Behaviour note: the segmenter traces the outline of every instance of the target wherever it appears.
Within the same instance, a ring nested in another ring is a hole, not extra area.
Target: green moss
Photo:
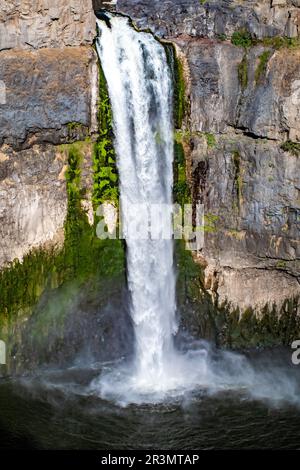
[[[78,129],[81,129],[83,125],[81,123],[77,122],[73,121],[75,122],[71,122],[67,123],[68,130],[71,131]]]
[[[286,268],[287,266],[287,262],[283,260],[279,260],[276,264],[276,268]]]
[[[81,139],[88,138],[89,130],[88,126],[85,125],[79,122],[69,122],[68,124],[67,122],[68,136],[69,140],[73,141],[77,139]]]
[[[175,108],[176,112],[175,113],[175,125],[179,130],[182,126],[186,111],[185,85],[184,77],[183,66],[182,62],[177,58],[175,58],[175,72],[176,78],[175,101],[176,104]]]
[[[274,307],[266,305],[259,316],[250,308],[246,309],[243,313],[238,309],[232,310],[229,305],[224,305],[218,309],[216,320],[217,334],[220,344],[232,348],[240,349],[252,347],[267,347],[283,345],[290,346],[291,342],[299,336],[300,326],[300,320],[297,314],[297,310],[299,306],[299,299],[290,299],[285,301],[282,307],[278,310]]]
[[[191,204],[192,201],[190,188],[186,178],[186,167],[184,151],[182,143],[175,142],[174,143],[174,152],[175,156],[174,161],[174,182],[173,193],[174,201],[181,205],[182,207],[186,204]]]
[[[174,121],[174,125],[175,129],[181,129],[185,118],[187,113],[187,108],[188,108],[186,96],[186,90],[184,74],[184,69],[183,65],[181,61],[177,55],[176,50],[173,44],[169,43],[164,43],[163,45],[165,49],[168,63],[172,75],[173,85],[173,99]]]
[[[293,48],[298,48],[300,45],[300,39],[299,37],[295,38],[290,38],[282,36],[277,36],[273,37],[263,38],[263,39],[256,42],[259,44],[261,44],[267,47],[271,47],[274,49],[278,50],[284,48],[292,49]]]
[[[56,272],[55,262],[57,254],[53,251],[46,252],[41,250],[34,250],[24,257],[23,262],[16,260],[0,272],[0,326],[9,325],[12,319],[16,317],[18,313],[34,305],[48,284],[50,287]],[[60,281],[58,279],[55,283]]]
[[[281,145],[281,149],[295,156],[300,156],[300,143],[298,143],[288,140]]]
[[[204,216],[204,230],[205,232],[214,233],[217,231],[217,225],[219,218],[220,217],[211,213],[206,213]]]
[[[205,137],[208,147],[212,148],[215,147],[216,143],[216,138],[214,134],[206,132],[195,131],[183,130],[176,130],[174,134],[174,139],[176,143],[181,144],[185,143],[188,144],[190,140],[191,139],[195,137]]]
[[[283,36],[265,37],[267,38],[259,39],[253,38],[250,33],[250,32],[245,29],[240,29],[242,30],[235,31],[231,38],[231,43],[239,47],[243,47],[246,49],[256,45],[261,45],[266,47],[270,47],[273,49],[278,50],[284,48],[292,49],[300,46],[300,37],[294,38],[290,38]]]
[[[192,301],[194,303],[200,300],[201,294],[202,284],[204,280],[204,276],[203,271],[200,265],[195,263],[191,251],[186,250],[185,242],[182,240],[176,240],[175,247],[175,257],[178,275],[177,282],[177,298],[180,306]]]
[[[231,41],[233,45],[240,47],[249,48],[253,43],[253,41],[251,35],[247,30],[243,29],[240,30],[235,32],[234,32],[231,38]]]
[[[216,140],[214,135],[210,133],[204,133],[204,135],[205,135],[208,147],[212,147],[211,148],[215,146],[216,144]]]
[[[270,58],[272,54],[272,51],[268,50],[266,51],[264,51],[258,58],[259,62],[255,72],[255,81],[257,85],[262,79],[265,75],[267,69],[267,65]]]
[[[241,62],[238,66],[238,75],[239,81],[243,90],[247,87],[248,83],[248,66],[247,55],[245,54]]]
[[[118,206],[119,195],[118,182],[118,173],[116,161],[116,155],[113,143],[114,139],[111,106],[105,77],[101,65],[99,65],[99,107],[98,111],[99,131],[99,136],[94,146],[93,157],[94,184],[93,187],[93,202],[94,208],[108,200]]]

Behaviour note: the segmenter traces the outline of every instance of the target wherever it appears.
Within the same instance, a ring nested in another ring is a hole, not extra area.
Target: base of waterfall
[[[254,367],[244,355],[228,351],[217,350],[208,343],[203,341],[193,341],[192,348],[184,351],[174,351],[157,370],[140,370],[138,364],[125,361],[116,365],[112,364],[106,365],[102,370],[100,376],[93,380],[90,386],[90,393],[97,395],[102,399],[114,402],[120,406],[167,403],[187,400],[194,395],[204,394],[211,396],[223,392],[229,392],[242,393],[252,399],[265,401],[273,403],[288,402],[300,406],[300,383],[282,367],[276,367],[270,362],[266,362],[264,366]]]
[[[248,387],[239,388],[239,377],[231,379],[224,356],[211,348],[208,357],[208,363],[215,362],[215,370],[223,371],[224,383],[209,383],[205,390],[204,380],[191,390],[184,387],[175,391],[172,397],[171,390],[164,393],[160,391],[141,396],[136,392],[128,391],[127,383],[122,384],[123,377],[127,381],[129,377],[123,367],[124,376],[117,376],[122,364],[97,363],[97,358],[81,353],[67,368],[46,368],[35,370],[34,375],[0,380],[1,421],[0,426],[0,449],[34,449],[89,450],[102,451],[128,449],[140,450],[151,449],[187,450],[200,449],[299,449],[300,429],[300,410],[299,403],[300,369],[290,362],[290,348],[248,352],[244,360],[253,378],[248,377]],[[115,372],[118,388],[115,392],[116,399],[112,399],[113,389],[105,392],[111,396],[104,399],[99,395],[104,392],[104,382],[108,380],[109,370]],[[133,403],[133,395],[141,401],[137,404]]]

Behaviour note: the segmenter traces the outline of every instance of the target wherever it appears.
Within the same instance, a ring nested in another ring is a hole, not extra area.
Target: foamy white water
[[[136,343],[136,357],[132,378],[138,388],[153,389],[164,381],[170,368],[170,362],[174,354],[173,335],[177,331],[175,295],[175,277],[173,263],[173,240],[136,240],[129,231],[138,224],[143,223],[141,209],[131,206],[137,204],[145,204],[145,212],[149,211],[152,204],[172,204],[173,166],[172,84],[165,49],[149,34],[136,32],[124,17],[111,17],[109,26],[103,21],[97,21],[100,33],[97,42],[97,49],[108,85],[114,120],[115,144],[117,154],[120,179],[120,193],[124,234],[127,246],[128,283],[131,296],[131,315],[134,323]],[[171,228],[171,217],[169,223]]]

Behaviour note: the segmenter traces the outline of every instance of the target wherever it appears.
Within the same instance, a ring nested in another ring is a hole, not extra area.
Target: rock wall
[[[241,1],[235,0],[208,0],[204,1],[190,0],[117,0],[117,11],[128,15],[134,19],[139,28],[149,28],[160,37],[173,39],[182,36],[187,36],[193,38],[205,37],[213,39],[224,34],[231,36],[235,31],[245,28],[254,36],[260,38],[274,36],[281,36],[296,37],[299,33],[300,19],[299,6],[299,0],[245,0]]]
[[[188,175],[194,200],[204,204],[208,227],[205,233],[205,247],[196,257],[205,269],[205,285],[218,304],[229,303],[243,311],[250,307],[260,313],[266,303],[280,307],[286,299],[298,298],[300,291],[300,254],[299,239],[300,217],[300,160],[300,4],[298,0],[229,1],[223,0],[177,0],[173,1],[149,0],[117,0],[116,10],[130,16],[140,29],[150,28],[160,38],[174,43],[184,65],[188,114],[183,128],[179,133],[187,151]]]
[[[0,0],[0,50],[15,49],[27,49],[52,48],[87,45],[92,44],[95,34],[95,17],[92,5],[92,0],[68,0],[63,2],[59,0]]]
[[[95,36],[95,16],[91,1],[70,0],[66,2],[45,0],[13,1],[0,0],[0,205],[0,268],[16,258],[20,259],[34,247],[52,243],[61,243],[67,205],[64,171],[66,161],[57,145],[85,139],[97,131],[98,65],[95,51],[91,46]]]

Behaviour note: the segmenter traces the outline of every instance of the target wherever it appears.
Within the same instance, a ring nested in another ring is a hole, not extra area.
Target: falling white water
[[[151,34],[139,33],[132,28],[125,17],[110,17],[110,28],[105,21],[98,20],[99,36],[97,43],[97,48],[103,70],[107,81],[114,119],[115,145],[118,158],[118,166],[120,178],[120,191],[123,225],[129,229],[124,233],[127,246],[128,283],[131,296],[131,313],[134,324],[136,342],[134,378],[138,387],[152,387],[164,381],[174,352],[173,345],[173,336],[177,329],[175,314],[175,277],[173,265],[173,243],[171,239],[167,240],[136,239],[131,233],[132,227],[143,222],[141,208],[133,205],[144,204],[146,213],[153,204],[172,204],[173,162],[172,89],[172,84],[164,48]],[[171,217],[169,223],[171,228]]]
[[[144,212],[134,204],[144,204],[147,212],[152,204],[168,204],[172,202],[173,165],[172,84],[164,48],[151,34],[138,32],[133,29],[126,18],[107,14],[110,22],[98,20],[99,35],[96,45],[108,86],[113,113],[115,140],[118,162],[122,215],[127,247],[128,284],[131,295],[131,313],[135,330],[135,358],[133,363],[107,368],[92,384],[91,388],[105,398],[112,398],[123,404],[160,401],[168,397],[182,395],[188,390],[200,389],[212,393],[226,389],[246,390],[253,397],[262,399],[271,397],[276,400],[287,399],[294,402],[298,392],[298,386],[279,371],[270,376],[270,372],[257,373],[243,356],[227,352],[215,353],[206,342],[192,342],[185,353],[177,351],[172,342],[177,329],[175,294],[175,275],[173,265],[173,240],[134,239],[130,227],[137,227],[143,223]],[[167,224],[171,225],[171,220],[167,220]]]

